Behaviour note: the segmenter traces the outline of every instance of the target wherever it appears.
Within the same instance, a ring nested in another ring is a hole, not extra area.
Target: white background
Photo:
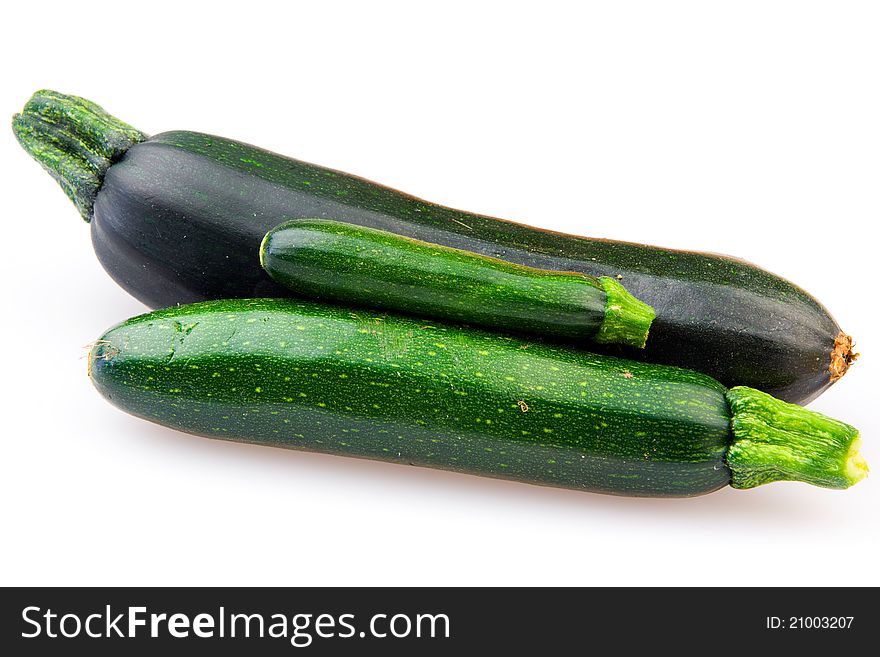
[[[880,177],[880,24],[876,2],[760,2],[439,3],[432,10],[415,3],[208,4],[172,3],[5,3],[0,11],[0,113],[10,117],[41,86],[88,97],[148,133],[187,128],[228,136],[376,180],[437,202],[568,232],[736,254],[791,279],[820,298],[857,342],[864,357],[842,381],[811,406],[860,427],[867,460],[880,470],[878,407],[878,181]],[[112,282],[93,256],[87,227],[53,181],[23,153],[7,128],[0,132],[0,180],[2,184],[2,451],[0,455],[0,584],[235,585],[426,584],[686,585],[880,584],[880,483],[875,476],[845,493],[780,482],[751,491],[727,490],[692,500],[638,500],[579,493],[381,463],[218,442],[182,434],[127,416],[104,401],[88,382],[84,347],[112,324],[146,309]]]

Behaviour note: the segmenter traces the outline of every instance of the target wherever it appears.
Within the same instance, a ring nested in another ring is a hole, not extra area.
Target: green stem
[[[42,89],[33,95],[20,114],[14,115],[12,123],[13,130],[21,146],[50,173],[77,207],[84,219],[90,220],[95,198],[108,168],[134,144],[147,139],[146,135],[110,115],[97,105],[85,99]]]
[[[732,474],[731,487],[745,489],[776,481],[787,480],[800,481],[823,487],[841,489],[850,487],[865,477],[868,471],[867,463],[859,453],[859,432],[852,426],[798,406],[778,400],[765,393],[746,387],[734,387],[726,393],[732,416],[731,423],[734,439],[726,457]]]
[[[594,338],[598,343],[619,343],[644,349],[648,336],[650,327],[656,315],[652,307],[638,299],[625,289],[623,285],[613,278],[609,277],[598,277],[606,293],[605,316],[603,322]]]

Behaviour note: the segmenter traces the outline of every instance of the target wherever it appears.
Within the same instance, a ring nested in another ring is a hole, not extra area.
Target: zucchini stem
[[[145,140],[146,135],[104,111],[101,107],[85,99],[42,89],[34,94],[21,112],[13,117],[12,126],[16,137],[22,146],[59,184],[86,221],[90,221],[96,196],[103,182],[104,174],[132,145]]]
[[[727,462],[732,474],[731,487],[743,489],[750,488],[774,481],[788,480],[805,482],[822,487],[840,489],[848,488],[868,475],[867,461],[859,454],[860,439],[858,431],[852,426],[793,404],[786,403],[758,390],[745,387],[734,387],[726,393],[732,416],[731,424],[734,440],[727,454]]]
[[[650,327],[656,315],[654,309],[634,296],[620,283],[614,278],[603,276],[598,279],[606,293],[605,315],[602,323],[594,338],[599,343],[617,343],[639,348],[644,348],[648,338]]]

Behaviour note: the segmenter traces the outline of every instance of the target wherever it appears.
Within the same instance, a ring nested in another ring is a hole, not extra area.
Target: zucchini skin
[[[94,345],[89,360],[91,380],[107,399],[129,413],[179,430],[222,439],[399,462],[576,489],[635,496],[694,496],[729,485],[731,474],[724,459],[732,439],[725,387],[708,377],[688,370],[625,360],[491,332],[399,316],[391,316],[290,299],[230,300],[205,302],[147,313],[112,328]]]
[[[723,256],[566,235],[435,205],[353,176],[288,158],[235,141],[193,132],[180,131],[160,134],[132,146],[107,172],[96,198],[91,226],[94,248],[103,266],[125,289],[153,308],[214,298],[290,296],[263,272],[256,257],[262,238],[273,226],[290,219],[314,217],[344,221],[534,267],[618,278],[628,291],[657,311],[645,349],[636,355],[609,345],[594,347],[602,352],[680,366],[706,373],[725,384],[753,386],[789,402],[807,403],[834,382],[829,373],[832,351],[841,328],[811,295],[787,281],[746,262]]]

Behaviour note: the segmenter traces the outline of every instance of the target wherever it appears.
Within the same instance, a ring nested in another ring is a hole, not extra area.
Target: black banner
[[[539,652],[571,650],[584,654],[615,648],[624,651],[670,647],[683,654],[705,653],[725,646],[759,654],[778,648],[840,651],[859,646],[877,633],[877,606],[868,601],[873,589],[566,588],[461,589],[457,588],[204,588],[21,588],[2,590],[0,646],[6,654],[57,654],[79,648],[91,655],[120,655],[142,648],[168,655],[191,655],[193,650],[209,650],[214,654],[354,654],[377,651],[387,654],[439,655],[470,648]]]

